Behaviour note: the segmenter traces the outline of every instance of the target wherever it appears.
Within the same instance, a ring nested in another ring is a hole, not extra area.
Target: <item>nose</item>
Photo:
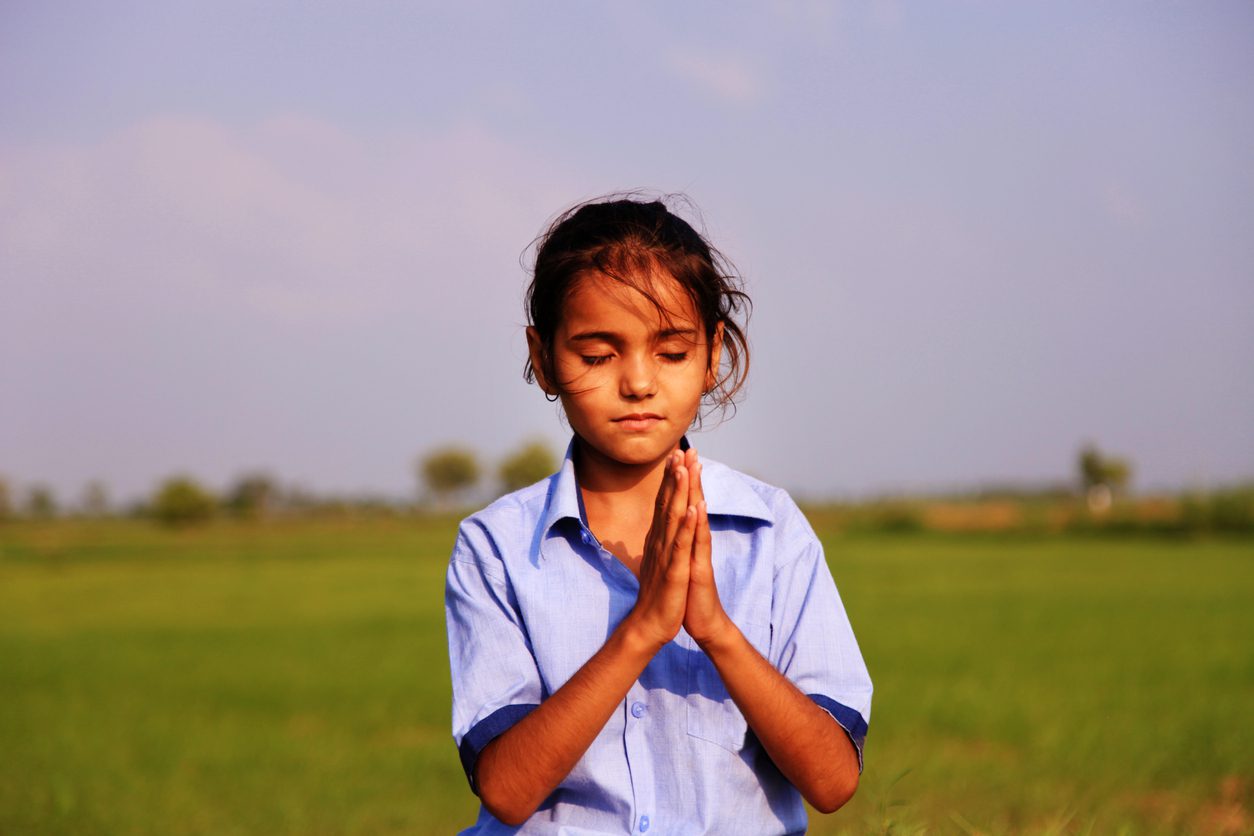
[[[620,367],[621,371],[620,380],[620,394],[625,398],[631,400],[639,400],[652,397],[656,393],[657,375],[657,362],[650,356],[633,355],[625,358]]]

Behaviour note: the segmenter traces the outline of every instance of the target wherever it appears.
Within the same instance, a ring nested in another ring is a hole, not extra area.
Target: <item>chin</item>
[[[653,463],[665,457],[678,443],[678,439],[673,440],[641,437],[626,439],[615,439],[605,444],[599,439],[582,436],[583,442],[604,457],[625,465],[645,465]]]
[[[655,450],[651,450],[647,453],[634,450],[625,452],[621,455],[613,457],[624,464],[635,465],[645,465],[653,463],[663,458],[673,448],[668,447]]]

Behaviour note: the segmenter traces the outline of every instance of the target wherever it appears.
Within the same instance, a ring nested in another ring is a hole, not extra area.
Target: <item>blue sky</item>
[[[216,487],[259,467],[318,490],[413,494],[415,456],[446,441],[470,444],[490,462],[533,435],[565,443],[556,409],[521,381],[523,250],[557,211],[582,198],[630,187],[686,192],[701,207],[710,237],[739,265],[754,301],[751,386],[735,418],[693,437],[705,453],[811,497],[1070,478],[1077,449],[1087,441],[1132,459],[1138,488],[1214,485],[1254,475],[1254,9],[1247,3],[773,3],[514,4],[270,3],[7,4],[0,17],[0,474],[20,486],[43,481],[71,500],[89,478],[103,479],[119,498],[141,494],[170,472],[190,471]]]

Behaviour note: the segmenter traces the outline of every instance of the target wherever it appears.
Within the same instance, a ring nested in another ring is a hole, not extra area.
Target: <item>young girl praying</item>
[[[749,302],[725,259],[666,203],[629,197],[584,203],[560,216],[540,239],[527,295],[528,378],[560,404],[573,435],[560,471],[536,484],[503,497],[461,523],[448,570],[446,604],[453,692],[453,733],[470,786],[482,803],[477,821],[466,833],[665,834],[760,834],[805,832],[804,799],[821,812],[833,812],[852,797],[859,780],[873,688],[818,539],[788,493],[699,455],[685,436],[707,408],[726,407],[744,384],[749,358],[744,324]]]

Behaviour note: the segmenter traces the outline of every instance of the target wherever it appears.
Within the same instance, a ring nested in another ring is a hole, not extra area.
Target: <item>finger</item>
[[[695,548],[701,548],[704,540],[706,551],[704,555],[704,561],[708,564],[710,557],[708,545],[710,541],[708,518],[702,481],[703,464],[695,460],[690,472],[689,485],[689,502],[698,509],[698,527],[694,542]],[[700,556],[694,553],[693,558],[697,560]],[[695,450],[691,450],[695,459]]]
[[[695,451],[691,451],[694,455],[692,456],[693,462],[689,469],[690,471],[689,503],[695,506],[705,501],[702,478],[703,470],[703,464],[696,459]]]
[[[655,502],[655,510],[665,511],[669,506],[670,497],[674,489],[673,480],[677,455],[673,453],[667,457],[663,470],[663,474]]]
[[[668,579],[677,583],[682,581],[686,585],[688,581],[690,560],[697,524],[698,513],[695,507],[689,506],[683,516],[672,545],[670,552],[672,558],[668,567],[667,574]]]
[[[712,555],[712,538],[709,525],[707,504],[703,501],[696,506],[696,523],[694,529],[692,556],[692,574],[694,578],[703,581],[713,578]]]
[[[666,522],[665,543],[673,543],[684,521],[689,506],[688,497],[688,489],[689,475],[688,470],[681,464],[677,464],[674,473],[674,489],[670,498],[666,516]]]
[[[684,454],[684,462],[691,478],[695,476],[694,468],[699,467],[699,461],[696,448],[689,448]],[[698,501],[696,497],[690,496],[688,502],[695,507]],[[690,495],[693,489],[694,481],[690,478],[689,486]]]
[[[663,471],[662,479],[655,502],[654,512],[649,534],[647,539],[653,539],[663,543],[669,543],[673,532],[667,533],[670,529],[667,518],[671,511],[672,500],[675,492],[675,465],[678,457],[673,453],[667,458]]]

